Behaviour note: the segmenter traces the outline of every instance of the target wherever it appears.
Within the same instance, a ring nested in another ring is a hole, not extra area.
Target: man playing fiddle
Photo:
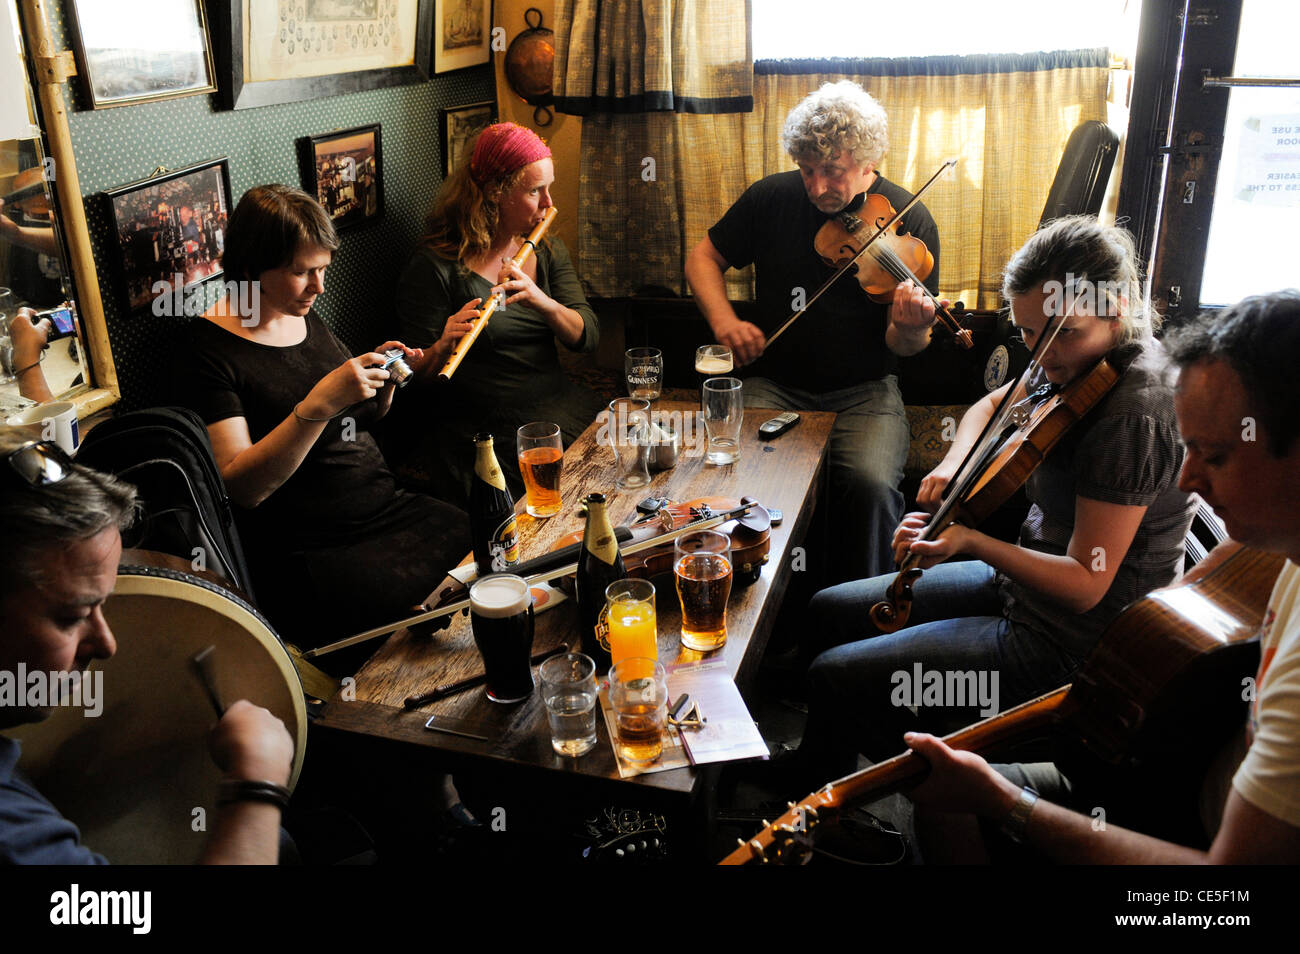
[[[874,303],[849,275],[830,288],[767,352],[768,336],[833,273],[813,248],[820,227],[838,213],[858,211],[868,194],[880,194],[900,210],[912,196],[874,171],[887,150],[887,117],[882,107],[855,82],[827,84],[801,101],[788,115],[781,140],[799,170],[771,175],[749,187],[686,259],[686,277],[717,341],[731,349],[738,365],[750,365],[744,385],[746,406],[837,412],[829,449],[831,493],[839,533],[833,541],[837,579],[884,573],[892,566],[889,539],[902,514],[901,481],[910,435],[896,376],[896,356],[913,355],[929,345],[934,305],[909,283],[899,284],[889,305]],[[759,325],[739,319],[726,297],[724,271],[756,264]],[[929,211],[918,202],[902,219],[902,230],[922,240],[936,259],[926,287],[938,290],[938,232]]]
[[[944,816],[971,813],[998,824],[1032,848],[1064,863],[1300,863],[1300,417],[1292,370],[1300,359],[1300,293],[1292,291],[1250,298],[1218,313],[1208,313],[1166,339],[1167,351],[1181,370],[1174,399],[1178,423],[1187,448],[1179,484],[1210,503],[1235,541],[1286,556],[1261,626],[1261,659],[1249,716],[1245,729],[1215,761],[1203,797],[1210,847],[1205,853],[1112,825],[1098,831],[1092,819],[1054,804],[1018,784],[1028,777],[1017,765],[996,772],[981,756],[955,751],[930,734],[907,733],[905,742],[931,764],[931,774],[911,795],[921,809]],[[1039,784],[1056,780],[1039,772]]]

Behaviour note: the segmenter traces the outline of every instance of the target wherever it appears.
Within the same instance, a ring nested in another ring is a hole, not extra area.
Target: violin
[[[1105,359],[1058,391],[1046,384],[1025,398],[1034,405],[1024,421],[1005,430],[998,423],[1017,388],[1009,389],[999,410],[963,462],[939,509],[917,540],[935,539],[954,522],[975,527],[1011,497],[1073,425],[1099,404],[1119,379],[1119,371]],[[882,601],[873,606],[868,616],[883,633],[892,633],[905,626],[910,614],[914,582],[922,575],[920,554],[909,553]],[[1032,361],[1026,375],[1035,368]]]
[[[946,162],[900,211],[896,212],[886,198],[878,194],[867,194],[859,214],[842,212],[823,225],[814,239],[814,248],[827,264],[837,269],[807,300],[804,306],[788,318],[767,340],[768,347],[845,273],[856,266],[860,284],[872,299],[881,303],[890,302],[895,286],[904,281],[912,281],[935,306],[936,320],[947,328],[964,349],[973,348],[972,336],[923,285],[921,280],[933,271],[934,259],[922,240],[901,232],[901,219],[944,172],[957,163],[954,158]]]
[[[934,258],[924,241],[902,231],[901,218],[884,195],[868,193],[860,210],[855,213],[843,211],[825,222],[814,238],[814,249],[825,263],[839,271],[854,265],[860,286],[872,300],[882,304],[891,303],[896,285],[910,280],[935,306],[936,319],[947,328],[965,349],[973,346],[972,335],[939,302],[922,283],[934,269]],[[960,301],[955,307],[960,311],[963,307]]]
[[[32,217],[47,217],[52,209],[41,166],[34,166],[18,174],[13,181],[13,190],[0,198],[3,202],[5,211],[20,211]]]
[[[733,512],[744,506],[750,507],[744,513],[712,528],[729,537],[734,582],[743,586],[756,582],[769,557],[771,518],[767,511],[750,496],[742,500],[719,496],[711,496],[680,503],[668,501],[656,513],[633,527],[655,520],[665,533],[692,526],[719,513]],[[649,548],[624,553],[624,564],[628,577],[645,579],[672,572],[675,552],[672,538]],[[579,530],[561,537],[552,550],[581,545],[583,531]],[[562,586],[573,578],[568,577],[561,581]]]

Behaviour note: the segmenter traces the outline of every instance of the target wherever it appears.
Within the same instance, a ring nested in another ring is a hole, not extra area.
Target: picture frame
[[[236,110],[319,98],[426,81],[430,77],[433,8],[434,0],[212,0],[215,43],[223,106]],[[390,55],[397,40],[414,42],[410,57]],[[256,30],[257,24],[275,24],[276,30]],[[254,45],[253,36],[266,37],[262,45]],[[338,15],[351,6],[356,16]]]
[[[83,90],[93,109],[102,109],[214,92],[217,86],[203,0],[133,0],[130,17],[123,17],[121,6],[90,0],[66,0],[70,24]],[[143,48],[136,39],[146,23],[151,43]]]
[[[498,117],[496,100],[489,100],[452,107],[445,107],[440,110],[440,140],[442,147],[442,168],[444,180],[455,167],[465,146],[473,135],[483,128],[496,122]]]
[[[300,165],[303,189],[318,200],[339,230],[379,220],[383,214],[382,142],[380,124],[372,124],[302,138],[298,140]]]
[[[220,157],[119,186],[103,193],[116,247],[118,280],[126,309],[132,313],[151,306],[156,315],[176,315],[178,308],[185,314],[200,313],[202,297],[191,292],[224,274],[219,259],[224,249],[224,236],[232,206],[228,157]]]
[[[492,0],[435,0],[432,34],[434,50],[434,73],[440,74],[488,63],[491,55]]]

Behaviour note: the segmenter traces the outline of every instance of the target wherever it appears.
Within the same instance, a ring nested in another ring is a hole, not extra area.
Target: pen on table
[[[486,673],[481,673],[454,683],[438,687],[425,694],[408,697],[404,703],[405,709],[410,710],[458,693],[484,683],[486,679]],[[530,660],[530,665],[536,665],[553,656],[568,652],[568,644],[563,644],[551,650],[533,655]]]

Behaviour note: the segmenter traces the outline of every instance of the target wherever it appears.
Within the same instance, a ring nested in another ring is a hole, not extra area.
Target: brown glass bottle
[[[588,655],[596,662],[597,670],[601,672],[607,671],[612,661],[606,641],[599,638],[596,629],[605,601],[605,591],[609,584],[626,576],[626,569],[606,507],[606,499],[603,494],[595,493],[586,496],[583,501],[587,508],[586,524],[576,577],[576,592],[582,652]]]
[[[492,434],[486,432],[477,434],[474,439],[476,449],[475,472],[470,495],[470,520],[473,553],[480,577],[491,573],[508,572],[518,561],[518,536],[513,500],[508,490],[494,451]]]

